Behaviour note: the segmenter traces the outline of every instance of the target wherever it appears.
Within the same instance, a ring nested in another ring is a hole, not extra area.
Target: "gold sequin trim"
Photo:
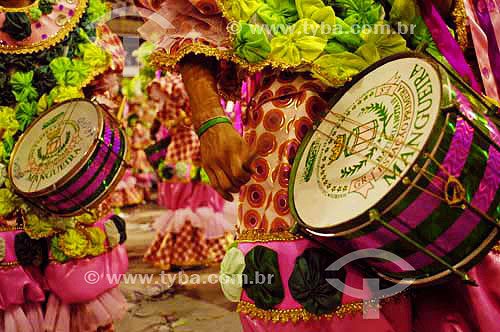
[[[258,229],[256,230],[250,229],[246,230],[242,230],[239,234],[237,240],[239,242],[261,242],[284,241],[291,241],[303,239],[303,236],[293,234],[287,231],[277,232],[271,232],[271,233]]]
[[[79,2],[74,10],[74,14],[71,19],[66,22],[66,24],[59,29],[56,34],[51,36],[45,40],[35,43],[28,45],[0,45],[0,53],[13,54],[24,54],[37,52],[51,47],[63,40],[77,25],[86,9],[88,0],[79,0]],[[22,8],[16,8],[16,10],[12,8],[5,10],[7,11],[29,11],[29,7]]]
[[[500,255],[500,242],[496,244],[491,250],[491,252],[495,254]]]
[[[39,3],[39,0],[36,0],[31,4],[27,6],[24,7],[14,8],[0,6],[0,12],[24,12],[27,14],[29,13],[32,8],[38,7]]]
[[[468,49],[469,45],[469,40],[467,30],[467,19],[463,0],[455,0],[455,6],[452,12],[453,19],[456,26],[456,30],[458,42],[462,50]]]
[[[24,227],[22,226],[0,226],[0,232],[4,232],[19,231],[24,231]]]
[[[337,318],[342,319],[347,316],[351,316],[363,312],[364,304],[363,302],[358,302],[343,304],[338,307],[336,311],[330,314],[316,315],[309,312],[303,308],[289,309],[277,309],[265,310],[258,308],[254,304],[244,301],[240,301],[237,306],[237,312],[239,312],[250,316],[250,317],[266,321],[271,321],[274,323],[286,323],[291,321],[295,323],[299,321],[304,321],[324,319],[330,319]],[[400,303],[402,297],[406,296],[406,294],[399,294],[389,298],[381,299],[379,303],[379,307],[389,303]],[[369,301],[367,304],[370,305]]]
[[[1,262],[0,265],[0,270],[3,269],[8,269],[13,268],[19,266],[19,265],[18,261],[14,261],[10,262]]]
[[[311,67],[313,67],[318,71],[318,67],[306,62],[299,64],[290,64],[275,60],[269,59],[253,64],[251,64],[236,55],[233,50],[228,49],[224,50],[202,44],[198,42],[194,42],[181,48],[174,55],[170,54],[164,49],[159,50],[150,55],[149,60],[151,65],[159,69],[170,71],[175,71],[176,64],[186,56],[191,53],[204,55],[214,57],[218,60],[223,60],[230,61],[237,64],[243,69],[244,69],[250,74],[251,74],[261,71],[268,66],[282,71],[286,70],[297,69],[303,71],[310,71]],[[342,79],[330,78],[328,81],[330,85],[338,87],[343,85],[352,79],[350,78],[340,78]]]

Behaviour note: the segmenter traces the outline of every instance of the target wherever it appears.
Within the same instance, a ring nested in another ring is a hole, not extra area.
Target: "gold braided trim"
[[[19,231],[24,231],[24,227],[22,226],[1,226],[0,228],[0,232],[4,232]]]
[[[287,231],[277,232],[272,232],[270,233],[263,230],[257,229],[248,229],[240,232],[237,239],[238,242],[262,242],[285,241],[291,241],[303,239],[303,236],[293,234]]]
[[[0,270],[5,269],[9,269],[14,268],[20,265],[18,262],[19,261],[13,261],[11,262],[0,262]]]
[[[51,47],[58,43],[68,36],[70,32],[74,29],[80,20],[84,13],[87,6],[88,0],[78,0],[79,2],[74,10],[74,14],[68,22],[62,27],[57,32],[57,33],[42,41],[28,45],[0,45],[0,53],[13,54],[24,54],[37,52]],[[23,8],[15,8],[19,11],[29,11],[29,7],[25,7]],[[11,8],[6,11],[17,11]]]
[[[39,0],[36,0],[31,4],[27,6],[24,7],[14,8],[0,6],[0,12],[24,12],[28,14],[31,9],[35,7],[38,7],[39,3]]]
[[[235,54],[233,49],[224,50],[213,47],[197,42],[193,42],[180,48],[174,55],[170,54],[164,49],[159,50],[150,55],[149,58],[150,64],[158,69],[169,71],[175,71],[175,67],[177,63],[190,53],[199,54],[203,54],[207,56],[214,57],[218,60],[226,60],[237,64],[251,74],[261,71],[265,68],[268,67],[284,71],[284,70],[299,69],[304,70],[314,68],[318,71],[318,68],[310,63],[304,62],[297,64],[290,64],[275,60],[269,59],[253,64],[249,63]],[[339,87],[350,81],[352,77],[346,78],[329,78],[329,83],[330,85]]]
[[[463,0],[455,0],[455,6],[452,12],[452,14],[456,27],[457,36],[458,42],[463,51],[469,47],[469,40],[467,30],[467,19]]]
[[[491,250],[491,252],[495,254],[500,255],[500,243],[497,243]]]
[[[364,302],[358,302],[343,304],[338,307],[335,312],[330,314],[316,315],[309,312],[303,308],[289,309],[278,309],[264,310],[256,307],[255,304],[243,301],[239,301],[236,311],[248,315],[253,318],[276,323],[286,323],[291,321],[295,323],[299,321],[304,321],[324,319],[332,319],[336,318],[341,319],[363,312]],[[393,303],[400,303],[402,297],[407,296],[406,294],[401,294],[380,300],[379,307],[386,304]],[[367,304],[370,305],[369,301]]]

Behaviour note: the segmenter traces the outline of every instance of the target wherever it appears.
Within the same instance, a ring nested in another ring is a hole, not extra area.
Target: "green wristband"
[[[223,123],[232,123],[230,119],[224,116],[219,116],[208,120],[203,123],[202,124],[197,131],[197,134],[199,138],[210,128],[218,124]]]

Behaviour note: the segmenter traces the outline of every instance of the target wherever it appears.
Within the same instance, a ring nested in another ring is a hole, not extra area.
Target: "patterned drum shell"
[[[83,99],[74,99],[57,105],[37,119],[26,131],[15,146],[9,167],[9,173],[13,186],[18,193],[39,207],[53,214],[65,216],[77,215],[100,204],[111,190],[118,184],[125,170],[125,160],[127,153],[127,141],[123,130],[115,118],[95,104]]]
[[[426,140],[414,151],[419,154],[413,159],[399,158],[400,173],[396,174],[396,163],[388,165],[386,169],[393,186],[378,196],[372,205],[367,205],[363,211],[337,224],[318,224],[297,200],[304,185],[301,179],[307,172],[304,165],[306,157],[313,146],[314,128],[308,135],[301,146],[292,171],[290,193],[292,210],[301,225],[323,243],[342,253],[347,253],[363,249],[381,249],[395,254],[412,266],[414,270],[403,269],[399,263],[373,258],[365,261],[368,267],[387,280],[399,282],[406,278],[416,279],[413,284],[420,285],[436,282],[452,272],[376,221],[370,221],[369,210],[376,209],[385,221],[455,267],[466,270],[478,262],[498,241],[499,232],[492,222],[465,205],[451,206],[444,201],[444,182],[452,176],[462,183],[467,203],[496,221],[500,214],[500,150],[500,132],[493,122],[484,114],[484,110],[472,105],[462,92],[451,85],[449,79],[431,60],[420,58],[435,67],[442,85],[442,95],[438,95],[440,107],[436,111],[435,120]],[[394,73],[407,59],[414,62],[416,54],[401,54],[376,64],[363,73],[346,91],[341,98],[349,95],[349,88],[364,85],[362,77],[382,66],[392,66]],[[333,199],[325,213],[334,216],[338,207]],[[375,82],[373,78],[366,84],[375,86],[386,81],[391,77],[384,77],[382,82]],[[363,202],[358,191],[353,203],[356,207]],[[372,178],[365,178],[363,183],[372,183],[376,192],[377,185]],[[342,209],[349,210],[349,205],[342,205]],[[451,106],[444,112],[443,105]],[[452,94],[445,93],[454,90]]]

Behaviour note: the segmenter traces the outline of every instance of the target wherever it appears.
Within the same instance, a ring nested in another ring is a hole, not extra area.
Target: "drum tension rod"
[[[425,247],[397,229],[381,218],[380,214],[377,210],[373,209],[369,211],[370,221],[378,221],[384,227],[401,238],[406,241],[425,254],[441,264],[451,271],[451,272],[460,277],[463,282],[469,285],[478,286],[475,280],[471,279],[468,274],[464,272],[457,269],[440,257],[436,255]]]

